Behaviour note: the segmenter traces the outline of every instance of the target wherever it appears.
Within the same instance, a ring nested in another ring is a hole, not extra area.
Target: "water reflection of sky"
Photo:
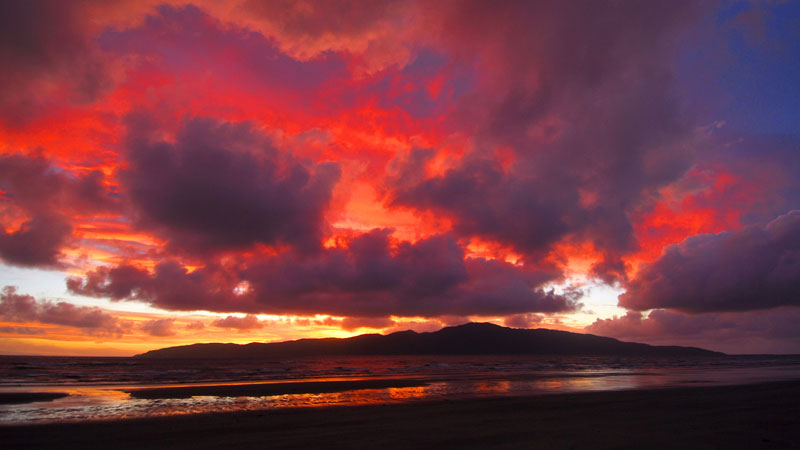
[[[67,392],[69,396],[47,402],[36,402],[18,405],[0,405],[0,424],[15,424],[96,420],[110,420],[201,413],[257,410],[293,407],[320,407],[342,405],[386,404],[407,402],[465,398],[536,395],[611,390],[621,390],[706,385],[743,384],[788,379],[800,379],[800,367],[796,365],[767,367],[715,367],[624,370],[616,372],[546,373],[514,374],[463,374],[451,377],[429,377],[425,386],[361,389],[332,393],[275,395],[258,397],[234,397],[200,396],[178,399],[135,399],[122,390],[130,386],[40,386],[26,390],[38,392]],[[6,392],[23,388],[5,388]]]

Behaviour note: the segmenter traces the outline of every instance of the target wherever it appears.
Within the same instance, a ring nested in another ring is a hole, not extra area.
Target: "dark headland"
[[[470,323],[464,325],[444,328],[436,332],[422,333],[403,331],[386,335],[368,334],[342,339],[337,338],[307,339],[275,343],[252,343],[244,345],[220,343],[210,343],[171,347],[151,351],[135,356],[141,358],[259,358],[348,355],[540,355],[655,356],[716,356],[724,354],[694,347],[660,346],[620,341],[612,338],[547,329],[514,329],[487,323]]]

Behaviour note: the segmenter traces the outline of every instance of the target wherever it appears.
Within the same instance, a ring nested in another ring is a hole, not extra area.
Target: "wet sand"
[[[210,414],[121,421],[0,427],[0,440],[5,448],[116,448],[120,449],[163,448],[185,449],[220,448],[399,448],[721,448],[796,448],[800,443],[800,380],[752,385],[589,393],[345,407],[289,409],[234,413]]]
[[[125,390],[132,398],[145,399],[156,399],[189,398],[195,396],[216,396],[225,397],[248,396],[265,396],[295,394],[312,394],[341,392],[359,389],[378,389],[426,386],[428,382],[410,379],[376,379],[374,380],[320,381],[262,383],[252,383],[236,385],[207,385],[149,388],[140,388]]]
[[[50,401],[68,396],[68,393],[49,393],[27,392],[18,392],[14,393],[0,393],[0,404],[21,404],[35,402]]]

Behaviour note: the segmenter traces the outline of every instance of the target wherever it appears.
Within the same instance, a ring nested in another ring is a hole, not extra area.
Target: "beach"
[[[53,393],[31,392],[20,392],[18,393],[0,393],[0,405],[9,404],[22,404],[39,401],[49,401],[69,396],[65,393]]]
[[[762,384],[597,392],[360,406],[285,409],[124,420],[0,427],[0,440],[6,449],[69,448],[115,448],[119,449],[166,448],[178,449],[225,448],[528,448],[793,448],[800,442],[800,381],[783,381]]]

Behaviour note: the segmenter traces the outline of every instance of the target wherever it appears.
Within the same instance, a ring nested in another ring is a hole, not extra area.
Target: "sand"
[[[311,394],[341,392],[358,389],[377,389],[426,386],[426,381],[411,379],[366,379],[365,380],[323,381],[285,382],[261,383],[251,383],[236,385],[205,385],[131,389],[124,391],[130,394],[132,398],[149,399],[188,398],[195,396],[224,396],[228,397],[245,396],[264,396],[294,394]]]
[[[800,448],[800,381],[741,386],[708,387],[591,393],[361,406],[274,410],[253,412],[196,415],[108,422],[0,427],[0,438],[3,448],[106,448],[129,449],[159,448],[190,449],[219,448],[340,448],[344,449],[367,448],[394,449],[421,448],[451,449],[464,448],[674,448],[678,449],[697,448]]]
[[[50,401],[68,396],[68,393],[49,393],[27,392],[16,392],[12,393],[0,393],[0,404],[17,404],[46,401]]]

